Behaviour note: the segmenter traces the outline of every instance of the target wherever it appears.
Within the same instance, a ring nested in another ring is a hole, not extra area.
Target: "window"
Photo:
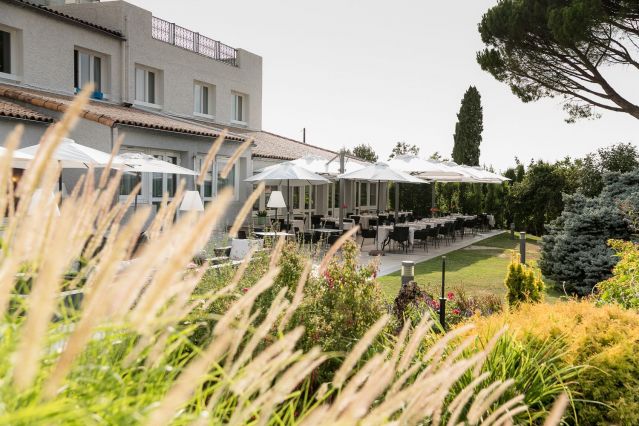
[[[216,163],[217,173],[216,171],[217,184],[216,189],[218,194],[224,187],[229,187],[233,188],[234,193],[237,197],[236,184],[236,172],[237,168],[234,164],[226,179],[221,177],[221,173],[224,169],[228,161],[228,158],[223,158],[219,157],[216,159]]]
[[[94,83],[94,92],[103,92],[103,82],[102,78],[103,72],[103,59],[99,56],[75,49],[74,52],[74,87],[79,90],[83,88],[88,83]]]
[[[12,57],[12,53],[11,44],[12,34],[6,31],[0,30],[0,73],[8,74],[12,74],[13,70]]]
[[[368,184],[364,183],[360,183],[360,201],[359,205],[362,206],[368,206],[367,191]]]
[[[204,183],[200,186],[198,186],[198,190],[203,198],[210,200],[213,195],[213,175],[212,168],[211,166],[205,175]],[[195,160],[195,170],[199,173],[202,169],[205,157],[197,157]],[[194,178],[197,179],[198,177]]]
[[[340,207],[339,202],[340,186],[339,182],[337,183],[332,184],[334,188],[334,199],[333,206],[334,208],[338,208]]]
[[[136,89],[136,101],[148,104],[157,104],[157,73],[153,71],[144,68],[136,67],[136,77],[135,81]]]
[[[232,116],[231,120],[236,123],[245,124],[246,122],[246,96],[241,94],[234,93],[232,97]]]
[[[214,86],[208,85],[201,83],[194,83],[194,113],[197,115],[203,115],[211,117],[215,114],[214,110],[215,92]]]
[[[378,183],[371,183],[370,186],[370,192],[369,196],[370,206],[377,206],[377,193],[378,189],[377,187]]]

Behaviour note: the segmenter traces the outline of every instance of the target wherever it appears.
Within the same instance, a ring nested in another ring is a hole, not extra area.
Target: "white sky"
[[[422,0],[401,0],[393,2],[377,0],[238,0],[232,1],[176,0],[128,0],[163,18],[238,48],[243,48],[263,57],[263,129],[301,140],[303,127],[307,128],[307,142],[332,149],[370,143],[383,160],[398,140],[418,145],[424,157],[438,151],[449,158],[452,149],[454,128],[462,96],[469,85],[476,85],[481,94],[484,111],[484,130],[480,162],[502,169],[512,165],[515,155],[527,163],[531,158],[548,160],[581,156],[600,147],[620,142],[639,143],[639,120],[622,113],[604,112],[601,119],[567,124],[559,99],[525,104],[511,94],[509,88],[481,70],[475,60],[475,54],[483,46],[476,28],[482,15],[497,0],[451,0],[434,3]],[[628,75],[629,86],[636,92],[636,75]]]

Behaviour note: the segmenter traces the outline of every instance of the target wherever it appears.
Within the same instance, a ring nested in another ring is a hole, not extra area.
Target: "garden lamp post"
[[[445,283],[446,261],[446,256],[442,256],[442,277],[441,292],[439,310],[439,316],[441,325],[443,330],[447,329],[446,328],[445,309],[446,303]]]

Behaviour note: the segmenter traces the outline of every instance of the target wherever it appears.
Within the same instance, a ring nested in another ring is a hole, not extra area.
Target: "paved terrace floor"
[[[384,256],[379,257],[381,262],[378,276],[384,276],[400,270],[402,261],[408,260],[413,261],[417,264],[457,250],[477,243],[488,238],[501,234],[506,231],[498,230],[490,230],[492,231],[478,233],[475,235],[465,235],[463,239],[459,238],[447,245],[444,241],[436,248],[429,245],[427,253],[423,247],[417,247],[410,249],[407,253],[400,250],[389,251],[387,248]],[[370,250],[375,250],[375,243],[371,240],[366,240],[360,256],[360,264],[366,264],[375,258],[369,255]]]

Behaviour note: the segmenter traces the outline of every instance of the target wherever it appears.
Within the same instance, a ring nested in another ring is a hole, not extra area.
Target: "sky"
[[[600,119],[567,124],[560,99],[551,99],[525,104],[512,94],[509,88],[481,70],[475,59],[476,52],[483,46],[476,27],[484,14],[497,0],[451,0],[436,2],[417,0],[382,1],[378,0],[237,0],[233,1],[175,0],[127,0],[150,11],[155,15],[235,47],[248,50],[263,57],[263,130],[300,140],[305,127],[308,143],[331,149],[350,148],[362,143],[370,144],[382,160],[387,158],[396,142],[402,141],[419,146],[422,157],[437,152],[448,158],[452,151],[454,129],[462,97],[470,85],[476,86],[482,97],[484,128],[480,162],[502,171],[513,164],[515,156],[526,163],[533,159],[553,160],[582,156],[599,148],[621,142],[639,143],[639,120],[625,114],[603,111]],[[614,77],[636,92],[636,74],[618,69]]]

